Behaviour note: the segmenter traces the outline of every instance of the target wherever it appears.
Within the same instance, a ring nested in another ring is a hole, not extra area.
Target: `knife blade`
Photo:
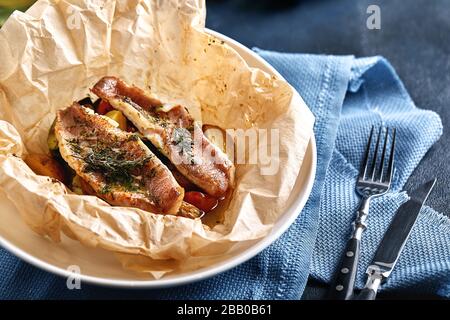
[[[436,178],[422,185],[410,193],[410,199],[405,203],[400,206],[386,231],[366,272],[368,275],[367,283],[360,293],[356,298],[358,300],[371,300],[375,299],[377,290],[381,283],[387,279],[395,266],[408,239],[412,229],[423,206],[435,184]]]

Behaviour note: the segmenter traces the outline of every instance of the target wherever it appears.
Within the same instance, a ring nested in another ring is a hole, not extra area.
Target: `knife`
[[[410,193],[410,198],[407,202],[400,206],[397,212],[391,222],[377,250],[371,263],[367,269],[368,278],[366,284],[359,294],[355,298],[355,300],[375,300],[379,286],[386,281],[395,266],[414,225],[416,220],[423,205],[435,184],[436,179],[433,179]]]

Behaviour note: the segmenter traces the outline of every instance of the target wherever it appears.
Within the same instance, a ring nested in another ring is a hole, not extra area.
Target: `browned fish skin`
[[[184,195],[184,189],[180,187],[170,172],[136,135],[118,129],[105,118],[92,112],[75,102],[72,106],[58,112],[55,128],[61,154],[64,159],[81,178],[89,184],[97,195],[112,205],[136,207],[155,213],[178,214]]]
[[[227,191],[234,183],[234,165],[222,151],[214,145],[202,134],[201,139],[201,152],[191,152],[194,138],[194,128],[201,130],[185,108],[181,106],[176,106],[167,111],[162,110],[162,102],[146,95],[143,90],[133,86],[129,86],[116,77],[104,77],[93,87],[92,92],[101,98],[107,101],[115,108],[123,112],[126,116],[150,142],[156,146],[177,168],[182,174],[208,194],[219,198],[225,195]],[[181,152],[183,159],[189,161],[181,161],[175,159],[181,155],[172,147],[183,141],[187,142],[189,152]],[[216,161],[202,155],[202,150],[211,149]]]
[[[205,214],[205,213],[193,205],[183,201],[177,213],[178,216],[180,216],[193,219],[200,218]],[[80,177],[80,182],[82,191],[87,195],[99,196],[92,188],[88,183],[81,178]]]

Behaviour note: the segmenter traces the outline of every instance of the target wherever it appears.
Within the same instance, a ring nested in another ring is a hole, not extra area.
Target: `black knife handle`
[[[360,291],[360,293],[353,299],[356,300],[375,300],[377,294],[375,290],[369,288],[365,288]]]
[[[347,243],[341,262],[338,269],[336,270],[334,279],[328,293],[328,299],[333,300],[347,300],[351,299],[353,294],[354,284],[357,272],[360,248],[360,239],[352,237]]]

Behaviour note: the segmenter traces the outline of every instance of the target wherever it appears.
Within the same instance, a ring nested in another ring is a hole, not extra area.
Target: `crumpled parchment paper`
[[[222,41],[207,34],[204,29],[206,10],[204,0],[119,0],[115,1],[85,0],[39,1],[25,13],[15,12],[0,30],[0,188],[15,205],[25,221],[35,232],[60,242],[62,233],[88,246],[99,247],[114,252],[124,267],[159,278],[167,274],[190,271],[213,264],[218,258],[240,249],[240,244],[264,237],[282,213],[295,182],[311,135],[314,118],[288,84],[257,69],[250,68],[236,52]],[[46,139],[56,111],[88,95],[90,87],[104,75],[113,75],[142,88],[164,101],[183,103],[197,120],[224,128],[244,129],[251,128],[278,128],[280,137],[279,170],[275,175],[261,175],[261,163],[237,165],[236,186],[222,223],[209,227],[198,220],[154,214],[133,208],[113,207],[96,197],[74,195],[63,185],[47,177],[35,175],[20,157],[27,153],[48,153]]]

